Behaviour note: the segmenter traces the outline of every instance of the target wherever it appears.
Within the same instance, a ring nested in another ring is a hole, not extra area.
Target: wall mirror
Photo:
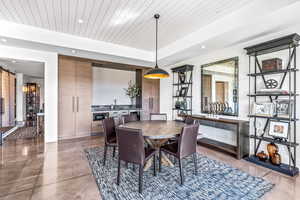
[[[223,115],[238,116],[238,57],[228,59],[219,61],[207,64],[201,66],[201,112],[204,113]]]

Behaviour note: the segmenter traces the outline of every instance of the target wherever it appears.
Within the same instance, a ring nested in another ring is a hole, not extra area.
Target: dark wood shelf
[[[258,93],[254,94],[248,94],[247,96],[251,97],[264,96],[291,96],[289,95],[294,96],[299,96],[299,94],[282,94],[276,93],[278,94],[272,93]]]
[[[248,117],[254,118],[256,118],[254,117],[259,118],[273,119],[278,120],[289,121],[290,119],[289,118],[281,117],[273,117],[267,116],[253,115],[248,115]],[[298,119],[291,118],[291,121],[298,121]]]
[[[284,141],[274,140],[274,138],[260,136],[250,135],[250,138],[253,138],[269,142],[273,142],[274,143],[283,145],[293,147],[295,147],[299,145],[298,143],[291,143]]]
[[[290,167],[290,166],[286,164],[282,164],[278,166],[272,164],[268,161],[260,161],[255,155],[251,155],[250,157],[245,158],[245,160],[262,166],[273,170],[290,176],[295,176],[299,174],[299,168],[295,167]]]
[[[172,96],[175,98],[180,98],[178,97],[187,98],[192,98],[192,96]]]
[[[255,76],[270,75],[279,74],[286,73],[290,71],[292,72],[296,72],[300,70],[293,68],[289,69],[284,69],[276,71],[272,71],[259,73],[251,73],[247,75],[250,76]]]
[[[186,111],[192,111],[192,109],[185,109],[177,108],[173,108],[173,110],[177,110]]]
[[[193,83],[191,82],[188,82],[184,83],[177,83],[173,84],[174,86],[185,85],[191,85]]]
[[[211,148],[217,149],[235,155],[237,155],[237,147],[232,145],[221,142],[207,138],[202,138],[197,140],[197,144]]]

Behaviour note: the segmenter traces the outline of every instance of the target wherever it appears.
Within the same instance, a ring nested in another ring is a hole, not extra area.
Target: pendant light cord
[[[156,63],[155,68],[158,68],[157,59],[158,45],[158,21],[159,15],[157,16],[155,16],[156,22]]]

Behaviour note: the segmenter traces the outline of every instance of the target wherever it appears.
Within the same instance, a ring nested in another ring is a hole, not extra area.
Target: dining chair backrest
[[[103,126],[105,139],[105,143],[109,143],[107,142],[112,138],[116,137],[115,124],[114,118],[110,117],[111,118],[107,118],[103,120]]]
[[[137,113],[131,113],[127,115],[123,115],[122,117],[123,123],[134,122],[134,121],[138,121]]]
[[[167,121],[167,114],[165,113],[150,113],[150,120],[155,121],[153,120]]]
[[[192,117],[188,116],[187,116],[184,121],[185,124],[190,125],[194,124],[195,122],[195,121]]]
[[[183,157],[184,157],[188,156],[196,152],[197,138],[199,126],[199,124],[195,124],[191,125],[188,125],[182,128],[182,131],[179,138],[178,143],[178,153],[177,151],[178,156]]]
[[[145,158],[144,139],[142,135],[142,131],[139,129],[133,129],[129,128],[117,127],[116,129],[117,135],[117,139],[119,150],[119,159],[127,162],[139,164],[143,164],[145,160]]]

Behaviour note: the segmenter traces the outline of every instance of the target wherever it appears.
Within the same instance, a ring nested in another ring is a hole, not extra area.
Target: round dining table
[[[157,150],[163,145],[171,138],[172,138],[181,133],[182,128],[185,126],[185,123],[177,121],[171,121],[155,120],[149,121],[151,120],[148,120],[144,121],[140,121],[130,122],[120,125],[120,127],[130,128],[137,129],[141,129],[146,142],[153,148],[157,149]],[[174,166],[173,161],[172,163],[166,155],[162,154],[162,164],[165,165],[170,166]],[[147,170],[153,163],[150,159],[145,166],[144,170]]]

